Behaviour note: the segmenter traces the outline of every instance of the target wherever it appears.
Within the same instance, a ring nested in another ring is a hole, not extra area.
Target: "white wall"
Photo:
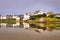
[[[7,17],[2,17],[1,15],[1,19],[7,19]]]
[[[23,20],[27,20],[31,17],[28,15],[24,14],[24,16]]]

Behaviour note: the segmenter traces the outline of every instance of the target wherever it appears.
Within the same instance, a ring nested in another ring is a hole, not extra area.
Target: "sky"
[[[42,12],[47,12],[52,11],[57,13],[60,12],[60,0],[0,0],[0,14],[4,16],[5,15],[10,15],[17,14],[15,15],[23,14],[27,12],[33,12],[39,10],[44,11]]]

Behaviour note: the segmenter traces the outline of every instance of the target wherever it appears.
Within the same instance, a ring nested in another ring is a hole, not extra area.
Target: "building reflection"
[[[46,30],[51,31],[56,30],[60,30],[60,24],[48,24],[40,23],[32,24],[34,23],[31,24],[23,22],[19,22],[21,23],[17,22],[14,24],[2,23],[0,23],[0,28],[21,28],[28,29],[32,29],[36,32],[40,33]]]
[[[12,24],[14,28],[19,27],[20,27],[20,23],[18,22],[15,23],[17,24]]]
[[[38,23],[37,25],[35,24],[30,24],[30,28],[34,28],[35,32],[39,32],[38,33],[42,32],[46,30],[46,26],[45,28],[43,23]]]
[[[8,28],[12,27],[13,28],[17,28],[15,27],[20,28],[18,27],[23,28],[23,23],[16,22],[15,24],[11,24],[5,23],[0,23],[0,29],[2,26],[6,26]]]
[[[23,22],[23,28],[25,29],[29,29],[30,27],[31,26],[27,23]]]
[[[0,28],[6,28],[6,25],[8,24],[4,23],[0,23]]]
[[[18,23],[12,24],[7,24],[6,28],[7,27],[8,28],[10,27],[17,28],[15,27],[19,28],[20,27],[20,23],[16,22]]]
[[[20,22],[20,28],[23,28],[23,24],[24,23]]]
[[[0,23],[0,27],[1,29],[1,25]]]
[[[40,27],[44,27],[44,23],[40,23],[39,25]]]
[[[7,24],[6,27],[8,28],[13,27],[13,24]]]

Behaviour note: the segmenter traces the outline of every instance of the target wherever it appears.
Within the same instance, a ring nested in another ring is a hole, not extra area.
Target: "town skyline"
[[[49,14],[47,13],[52,12],[54,14],[60,14],[60,12],[56,12],[58,13],[52,11],[44,12],[40,10],[37,10],[33,12],[26,12],[23,14],[13,14],[15,13],[3,15],[0,14],[0,16],[5,16],[10,15],[14,16],[12,15],[23,15],[27,13],[32,15],[33,14],[37,12],[41,12],[45,14]]]

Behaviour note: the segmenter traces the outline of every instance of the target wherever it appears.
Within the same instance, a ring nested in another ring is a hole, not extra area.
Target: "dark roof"
[[[60,13],[58,14],[58,13],[54,15],[60,15]]]
[[[35,11],[35,14],[41,12],[39,11]]]

